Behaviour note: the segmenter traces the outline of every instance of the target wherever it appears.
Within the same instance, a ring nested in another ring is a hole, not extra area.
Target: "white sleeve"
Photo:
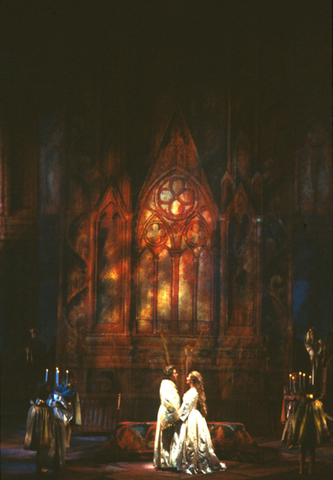
[[[161,401],[162,405],[166,407],[170,406],[170,405],[174,406],[174,408],[178,410],[180,405],[180,401],[178,392],[174,383],[170,381],[163,381],[161,385],[160,393]]]
[[[184,422],[193,409],[195,405],[197,398],[198,395],[195,389],[190,389],[189,391],[184,394],[183,401],[182,405],[179,411],[179,418]]]
[[[159,419],[162,429],[166,428],[171,425],[175,423],[178,418],[178,411],[180,403],[179,395],[176,387],[174,383],[167,380],[162,380],[160,391],[161,403],[162,410],[161,408]]]

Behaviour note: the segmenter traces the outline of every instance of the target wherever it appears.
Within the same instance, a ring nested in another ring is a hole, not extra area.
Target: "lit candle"
[[[306,381],[306,375],[307,374],[303,373],[303,389],[305,389]]]
[[[302,372],[299,372],[299,387],[300,391],[302,387],[301,383],[302,377]]]
[[[292,382],[292,374],[289,374],[289,391],[291,391],[292,387],[291,380]]]
[[[59,384],[59,369],[60,368],[56,367],[56,376],[55,381],[57,387]]]
[[[118,400],[117,409],[120,410],[121,400],[121,393],[119,393],[118,398]]]
[[[295,378],[296,377],[292,376],[293,388],[294,393],[296,393],[296,391]]]
[[[49,381],[48,380],[48,369],[46,369],[45,376],[45,382]]]
[[[66,372],[66,385],[68,385],[68,381],[69,377],[68,379],[69,375],[69,371],[67,369]]]
[[[309,375],[309,385],[312,384],[312,377],[313,376]]]

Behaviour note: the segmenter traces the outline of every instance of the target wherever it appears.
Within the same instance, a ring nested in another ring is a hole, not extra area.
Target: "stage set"
[[[163,368],[170,363],[177,369],[180,397],[187,391],[186,376],[197,369],[203,377],[208,409],[207,420],[215,447],[230,462],[275,463],[281,458],[268,439],[263,450],[254,438],[281,439],[289,395],[313,383],[319,396],[332,399],[332,351],[327,343],[332,327],[332,196],[330,2],[263,2],[256,0],[245,2],[126,2],[49,2],[47,8],[38,2],[30,9],[23,3],[19,16],[8,2],[4,14],[9,26],[5,31],[5,91],[1,121],[0,211],[3,385],[3,417],[26,416],[34,387],[47,376],[51,384],[68,382],[69,374],[79,394],[81,419],[73,428],[74,445],[83,438],[104,438],[98,450],[99,461],[128,461],[128,452],[151,456]],[[303,339],[313,326],[322,350],[312,356]],[[131,478],[129,472],[111,471],[112,478]],[[28,339],[29,329],[37,333]]]

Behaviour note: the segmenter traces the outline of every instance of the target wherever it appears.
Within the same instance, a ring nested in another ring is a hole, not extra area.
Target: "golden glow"
[[[159,257],[158,272],[157,305],[157,316],[158,320],[163,320],[168,321],[171,317],[171,292],[172,270],[172,265],[170,255],[167,250],[163,250]]]
[[[103,276],[103,280],[107,280],[112,281],[118,280],[120,276],[120,272],[118,272],[114,269],[106,272],[105,273]]]
[[[179,275],[179,320],[192,321],[192,309],[193,287],[193,256],[191,251],[189,249],[183,253],[180,260]]]
[[[145,250],[141,256],[140,260],[139,281],[139,296],[138,313],[138,317],[142,319],[153,319],[153,299],[154,293],[153,288],[154,270],[153,255],[149,250]]]
[[[160,198],[162,202],[170,202],[168,201],[172,200],[173,196],[170,190],[162,190],[160,193]]]
[[[211,259],[209,255],[206,250],[203,250],[200,255],[199,259],[198,272],[197,314],[197,321],[209,321],[211,316],[211,290],[212,292],[211,283],[212,274],[211,265]]]
[[[181,203],[177,200],[175,200],[171,205],[171,212],[173,215],[177,215],[183,213],[183,208]]]
[[[100,219],[98,232],[99,238],[98,262],[97,305],[97,310],[98,322],[101,324],[114,323],[120,323],[122,316],[122,301],[123,303],[122,292],[123,246],[122,248],[124,230],[122,220],[117,212],[114,204],[110,203]]]

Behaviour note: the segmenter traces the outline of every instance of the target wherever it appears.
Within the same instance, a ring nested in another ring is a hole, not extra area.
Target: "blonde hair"
[[[206,398],[204,390],[204,385],[202,377],[200,373],[196,371],[192,371],[189,375],[192,382],[194,388],[197,390],[198,394],[198,402],[197,407],[203,417],[206,417],[207,413],[206,400]]]

